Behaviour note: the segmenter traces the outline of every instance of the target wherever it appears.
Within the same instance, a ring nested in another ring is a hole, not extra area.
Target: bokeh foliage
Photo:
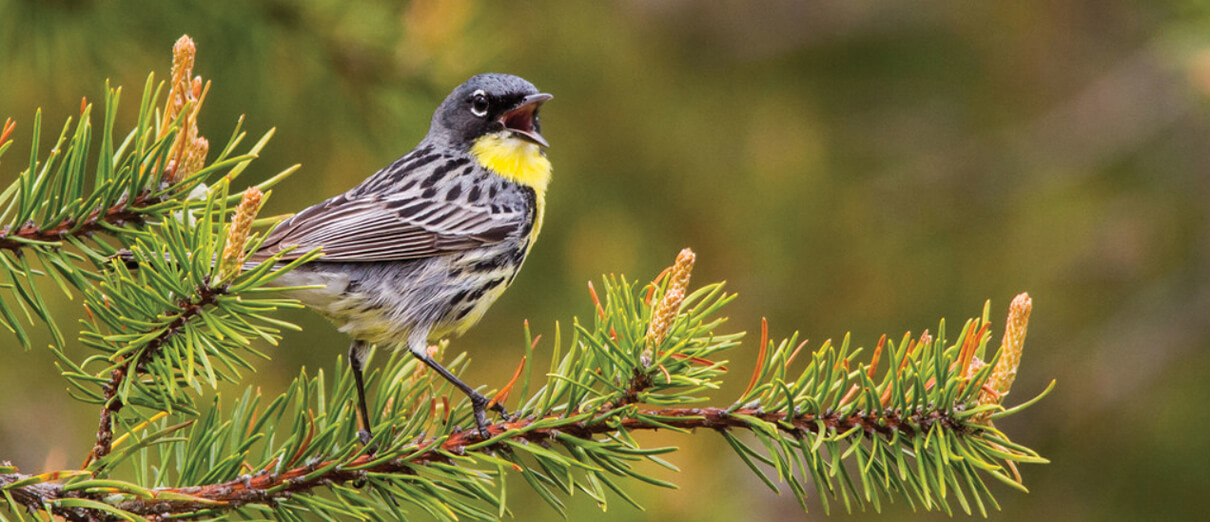
[[[998,303],[1024,288],[1044,304],[1030,334],[1035,351],[1022,364],[1051,371],[1023,374],[1017,389],[1040,390],[1049,375],[1060,378],[1060,390],[1024,424],[1005,426],[1058,464],[1035,469],[1032,495],[1003,497],[1005,519],[1187,517],[1196,504],[1187,485],[1210,481],[1209,472],[1189,455],[1207,452],[1200,437],[1174,444],[1171,434],[1205,424],[1182,413],[1198,408],[1210,362],[1210,275],[1207,206],[1207,11],[1199,2],[1101,2],[879,5],[871,2],[659,3],[622,1],[607,4],[448,2],[124,2],[0,0],[0,115],[19,120],[17,138],[28,141],[33,107],[43,106],[45,121],[60,122],[75,112],[81,92],[100,100],[102,79],[135,86],[148,70],[165,68],[162,46],[186,32],[223,63],[206,70],[216,83],[202,134],[224,137],[241,111],[256,109],[247,126],[255,136],[276,125],[280,131],[246,179],[256,182],[297,161],[305,165],[294,183],[277,191],[266,213],[287,212],[341,191],[409,149],[424,132],[431,110],[450,87],[477,71],[520,73],[557,97],[543,111],[556,172],[545,231],[516,285],[460,345],[474,355],[470,380],[502,384],[522,318],[548,325],[601,272],[650,273],[679,245],[692,245],[707,262],[698,268],[702,280],[726,279],[739,296],[732,320],[750,331],[764,313],[777,330],[823,339],[852,330],[855,344],[870,346],[884,331],[922,330],[939,315],[960,316],[989,296]],[[26,467],[67,458],[89,414],[37,415],[76,408],[50,373],[46,351],[17,349],[0,369],[0,406],[22,422],[0,421],[0,449]],[[706,465],[717,447],[688,450],[679,492],[658,492],[642,501],[649,513],[610,510],[608,518],[780,516],[798,511],[791,500],[771,504],[742,468],[720,471]],[[282,390],[301,364],[328,368],[346,341],[319,320],[300,312],[307,335],[287,339],[255,377],[266,388]],[[1141,430],[1109,430],[1106,416],[1151,419]],[[78,303],[47,295],[62,314],[83,314]],[[597,517],[595,506],[571,506],[577,517]],[[1140,476],[1153,486],[1144,491],[1131,487]],[[523,517],[550,516],[539,507]],[[7,155],[2,172],[17,171]]]

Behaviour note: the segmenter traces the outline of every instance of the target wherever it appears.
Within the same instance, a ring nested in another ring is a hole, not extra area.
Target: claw
[[[377,444],[370,445],[370,441],[372,440],[372,433],[364,429],[358,431],[358,437],[363,446],[367,446],[366,455],[372,456],[376,454],[378,448]]]
[[[507,410],[503,405],[499,403],[495,403],[491,408],[498,413],[504,418],[509,419],[510,415]]]
[[[445,379],[465,394],[471,402],[474,417],[480,437],[484,440],[491,439],[489,424],[486,417],[486,410],[490,404],[491,409],[507,416],[507,411],[500,403],[493,404],[483,395],[475,391],[426,354],[413,350],[412,354],[438,373]]]
[[[481,394],[476,393],[470,397],[472,405],[473,413],[479,434],[483,440],[487,440],[491,438],[490,432],[488,429],[489,423],[486,417],[485,407],[488,403],[488,399]]]

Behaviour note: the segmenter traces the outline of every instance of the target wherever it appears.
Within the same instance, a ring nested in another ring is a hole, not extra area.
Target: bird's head
[[[442,141],[449,145],[469,152],[480,164],[496,173],[514,181],[543,190],[550,177],[550,165],[542,149],[550,146],[540,132],[539,107],[553,96],[538,91],[534,85],[519,77],[505,74],[485,73],[473,77],[455,89],[438,108],[434,115],[428,139]]]

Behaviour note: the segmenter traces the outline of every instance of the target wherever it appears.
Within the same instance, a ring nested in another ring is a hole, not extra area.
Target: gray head
[[[549,94],[540,93],[533,84],[517,76],[494,73],[484,73],[472,77],[453,91],[435,111],[426,141],[439,141],[466,151],[481,136],[508,131],[515,137],[546,147],[547,143],[540,133],[538,110],[542,103],[552,98]]]

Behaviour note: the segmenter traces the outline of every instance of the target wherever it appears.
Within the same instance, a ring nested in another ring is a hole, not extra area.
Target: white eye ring
[[[478,117],[483,117],[487,115],[488,107],[488,101],[485,92],[481,89],[476,91],[472,94],[471,101],[471,107],[470,109],[473,114]]]

